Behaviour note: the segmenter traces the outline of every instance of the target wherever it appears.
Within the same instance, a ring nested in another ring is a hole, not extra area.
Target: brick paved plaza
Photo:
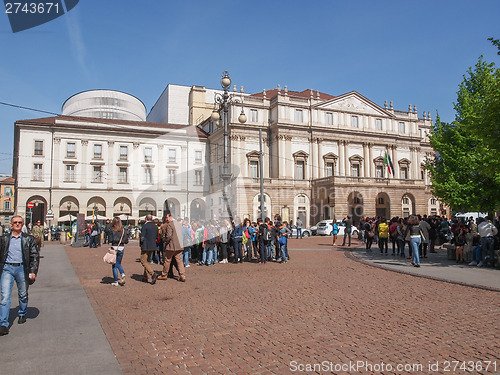
[[[106,247],[95,249],[66,247],[67,253],[124,372],[128,374],[271,374],[303,373],[316,373],[411,373],[432,374],[473,372],[478,373],[500,372],[500,293],[390,272],[353,261],[345,256],[342,247],[331,248],[328,238],[315,237],[291,242],[290,261],[286,264],[220,264],[210,267],[194,265],[187,269],[187,283],[181,283],[175,280],[159,281],[154,286],[140,282],[143,267],[136,261],[141,251],[135,242],[127,246],[123,264],[128,279],[124,287],[111,287],[111,267],[101,262]],[[483,361],[483,371],[452,371],[455,365],[446,361]],[[346,366],[357,361],[366,361],[371,366],[391,365],[392,369],[358,367],[358,372]],[[496,361],[496,371],[484,371],[485,361]],[[397,365],[423,365],[418,367],[395,370]],[[161,266],[154,265],[159,273]]]

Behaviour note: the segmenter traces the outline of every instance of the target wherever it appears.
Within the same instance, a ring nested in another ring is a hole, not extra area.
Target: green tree
[[[454,106],[456,113],[456,119],[452,124],[441,122],[438,115],[429,140],[437,155],[432,159],[427,161],[426,169],[430,172],[433,194],[456,211],[490,211],[500,208],[500,70],[496,69],[494,63],[486,63],[481,56],[474,69],[469,68],[457,93],[457,101]]]

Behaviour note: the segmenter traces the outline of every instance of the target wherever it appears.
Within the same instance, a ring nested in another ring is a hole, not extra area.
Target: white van
[[[466,213],[458,213],[453,217],[455,217],[463,221],[468,220],[472,217],[474,221],[474,222],[480,217],[484,218],[485,217],[487,216],[487,213],[475,212],[468,212]]]

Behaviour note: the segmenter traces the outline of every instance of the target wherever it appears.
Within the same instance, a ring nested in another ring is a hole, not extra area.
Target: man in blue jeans
[[[302,235],[303,223],[298,216],[296,222],[297,235],[297,239],[302,238]]]
[[[349,238],[348,245],[349,246],[351,246],[351,239],[352,221],[351,216],[348,215],[348,216],[343,219],[343,223],[345,224],[344,237],[342,246],[345,246],[347,237]]]
[[[28,302],[28,286],[35,281],[38,270],[38,263],[39,255],[35,240],[32,236],[21,232],[24,224],[22,216],[14,215],[11,220],[12,231],[11,234],[4,236],[0,239],[0,268],[1,272],[0,283],[0,336],[9,334],[9,316],[11,301],[12,288],[15,279],[17,285],[19,302],[20,307],[18,313],[18,323],[22,324],[26,322],[26,318]]]

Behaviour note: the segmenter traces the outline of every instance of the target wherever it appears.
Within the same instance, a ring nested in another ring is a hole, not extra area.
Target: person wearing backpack
[[[279,238],[278,242],[280,246],[280,255],[278,259],[276,260],[280,263],[287,263],[288,259],[288,251],[287,246],[288,238],[292,233],[288,227],[286,225],[286,221],[279,226]]]
[[[384,217],[382,217],[378,226],[378,230],[379,244],[380,253],[383,254],[384,246],[385,248],[385,255],[389,254],[388,253],[388,243],[389,231],[389,227]]]
[[[184,220],[182,223],[183,224],[182,231],[182,238],[184,250],[183,249],[182,255],[183,263],[186,268],[190,267],[189,262],[189,254],[193,245],[193,241],[189,221]]]
[[[205,265],[209,266],[215,263],[216,259],[215,258],[215,247],[219,241],[219,235],[216,229],[216,224],[214,220],[211,220],[209,224],[205,230],[206,238],[205,245],[205,249],[207,257]]]
[[[259,263],[263,264],[267,262],[267,245],[268,247],[267,239],[269,236],[268,229],[267,225],[263,222],[261,218],[260,217],[257,221],[258,229],[258,234],[259,248],[260,256]]]
[[[222,255],[222,259],[220,263],[228,263],[228,246],[229,238],[231,234],[231,230],[232,228],[228,220],[226,219],[225,218],[223,225],[221,226],[219,231],[220,235],[220,243],[219,243]]]
[[[243,261],[242,250],[242,235],[243,237],[242,224],[240,218],[236,218],[235,221],[235,226],[232,235],[234,247],[234,259],[233,263],[238,263],[238,262],[242,263]]]

